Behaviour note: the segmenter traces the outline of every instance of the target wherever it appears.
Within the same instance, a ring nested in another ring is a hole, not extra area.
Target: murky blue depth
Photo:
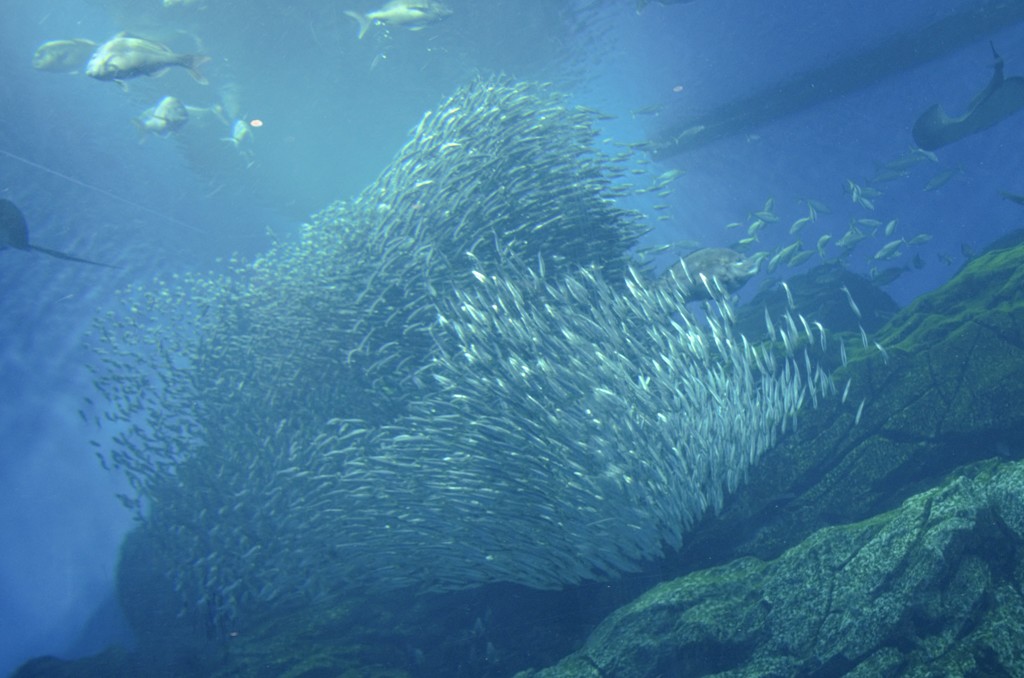
[[[227,640],[302,609],[341,610],[365,620],[364,655],[413,675],[500,675],[551,665],[578,646],[601,618],[668,575],[690,529],[719,512],[738,488],[757,481],[758,463],[819,401],[864,407],[832,373],[848,361],[834,335],[848,331],[848,346],[886,353],[873,334],[900,308],[942,285],[996,241],[1014,242],[1024,213],[1024,14],[1014,1],[794,2],[764,10],[741,0],[455,0],[375,4],[369,0],[12,0],[0,25],[0,605],[0,674],[42,654],[75,660],[108,648],[160,645],[139,635],[166,622],[206,667]],[[546,621],[564,614],[564,633],[531,657],[529,608]],[[389,626],[412,599],[436,629]],[[814,310],[800,307],[809,279],[835,295]],[[133,574],[114,575],[128,534]]]

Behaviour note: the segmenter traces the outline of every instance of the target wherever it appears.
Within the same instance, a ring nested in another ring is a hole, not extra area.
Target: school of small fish
[[[298,242],[283,244],[224,275],[188,275],[131,288],[95,328],[96,383],[112,407],[81,414],[113,429],[114,448],[97,451],[103,463],[127,474],[135,493],[121,497],[161,543],[157,553],[187,610],[199,610],[222,629],[253,606],[336,598],[352,587],[447,590],[503,581],[544,589],[615,576],[682,544],[686,530],[744,481],[751,465],[785,432],[796,427],[800,407],[837,393],[831,378],[816,362],[827,345],[825,329],[790,308],[780,317],[766,317],[767,336],[749,338],[737,332],[731,303],[714,280],[701,279],[710,296],[701,311],[687,310],[691,287],[652,280],[628,254],[646,229],[641,214],[619,207],[617,198],[635,192],[612,181],[626,172],[622,161],[595,146],[596,117],[547,87],[494,79],[477,79],[423,117],[388,168],[353,201],[335,203],[314,217]]]
[[[890,284],[908,271],[925,266],[921,254],[915,254],[908,264],[880,269],[879,264],[901,258],[911,248],[929,242],[933,237],[925,231],[912,236],[897,237],[898,219],[882,220],[873,216],[884,193],[880,186],[891,181],[909,178],[913,168],[922,163],[938,163],[939,159],[934,153],[917,148],[912,148],[907,152],[880,165],[876,174],[865,182],[847,179],[843,186],[853,208],[866,216],[851,216],[845,230],[812,235],[813,249],[805,248],[800,236],[813,231],[822,215],[831,215],[833,210],[817,199],[804,199],[806,213],[792,221],[787,234],[797,237],[793,241],[759,253],[767,262],[765,270],[770,276],[784,265],[789,269],[797,268],[817,254],[820,261],[845,263],[861,245],[877,238],[887,238],[867,259],[869,266],[868,278],[878,286]],[[747,236],[736,241],[733,247],[742,252],[757,246],[765,229],[782,220],[777,211],[774,198],[769,198],[762,208],[750,213],[746,222],[738,221],[727,224],[726,229],[746,228]],[[963,168],[957,167],[934,174],[923,186],[923,191],[935,191],[964,172]],[[939,253],[939,260],[951,264],[949,258]],[[776,279],[770,277],[764,284],[769,284]],[[1002,196],[1012,195],[1002,191]]]

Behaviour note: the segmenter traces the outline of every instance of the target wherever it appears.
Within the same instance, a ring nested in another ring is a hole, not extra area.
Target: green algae
[[[967,675],[984,667],[998,675],[1018,675],[1024,668],[1024,653],[1018,650],[1024,631],[1020,590],[1024,568],[1018,565],[1024,542],[1024,530],[1006,530],[1004,517],[1021,513],[1024,462],[986,465],[971,477],[962,476],[909,499],[897,509],[851,525],[823,528],[770,563],[748,558],[660,585],[610,616],[572,657],[552,668],[520,675],[542,678],[576,677],[579,665],[592,667],[591,675],[613,675],[624,678],[663,674],[741,676],[828,674],[869,675],[897,672],[908,675]]]

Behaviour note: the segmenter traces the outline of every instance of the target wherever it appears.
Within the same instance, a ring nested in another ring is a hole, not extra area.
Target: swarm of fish
[[[439,319],[439,348],[425,377],[434,379],[438,387],[413,404],[402,433],[382,442],[383,464],[371,455],[353,480],[360,484],[380,475],[389,462],[420,467],[414,484],[402,484],[387,497],[394,507],[417,506],[415,513],[401,522],[404,535],[367,532],[368,550],[407,553],[387,563],[407,582],[422,578],[441,589],[493,581],[511,581],[540,589],[634,570],[640,562],[682,545],[684,531],[709,510],[719,510],[726,493],[735,489],[755,461],[796,418],[801,402],[832,392],[831,379],[801,354],[753,344],[733,330],[733,311],[724,299],[716,298],[701,319],[682,310],[688,297],[684,288],[645,283],[644,277],[631,272],[624,290],[587,268],[555,280],[537,270],[506,268],[495,274],[478,271],[477,284],[456,291],[457,304]],[[437,547],[437,526],[446,525],[444,537],[460,547]],[[352,512],[370,517],[377,508],[373,499]],[[784,342],[795,350],[804,334],[793,331]],[[370,572],[359,576],[368,587],[374,585]]]
[[[545,588],[614,575],[681,543],[685,530],[743,480],[749,466],[796,417],[801,404],[836,390],[811,357],[825,331],[790,313],[769,326],[769,342],[755,343],[733,330],[733,311],[712,280],[705,313],[688,312],[689,286],[653,283],[631,266],[628,253],[645,230],[639,215],[616,206],[613,179],[624,170],[595,147],[595,117],[546,87],[490,79],[474,81],[424,117],[388,168],[355,201],[335,203],[316,216],[296,244],[284,244],[222,276],[193,276],[129,289],[122,308],[99,322],[97,384],[112,405],[102,418],[118,425],[112,449],[100,459],[127,474],[138,495],[123,497],[162,545],[162,556],[185,606],[223,624],[253,605],[339,596],[352,586],[451,590],[499,580]]]

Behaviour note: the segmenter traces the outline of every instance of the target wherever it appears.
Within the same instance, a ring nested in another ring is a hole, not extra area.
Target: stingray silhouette
[[[915,121],[912,132],[915,143],[922,149],[931,151],[991,127],[1024,107],[1024,77],[1003,78],[1003,60],[990,42],[995,61],[993,75],[988,85],[971,101],[965,114],[956,118],[949,117],[938,104],[931,107]]]
[[[38,251],[54,257],[66,260],[111,268],[117,268],[115,266],[77,257],[55,250],[35,245],[29,244],[27,223],[21,210],[11,201],[4,199],[0,199],[0,250],[9,248]]]

